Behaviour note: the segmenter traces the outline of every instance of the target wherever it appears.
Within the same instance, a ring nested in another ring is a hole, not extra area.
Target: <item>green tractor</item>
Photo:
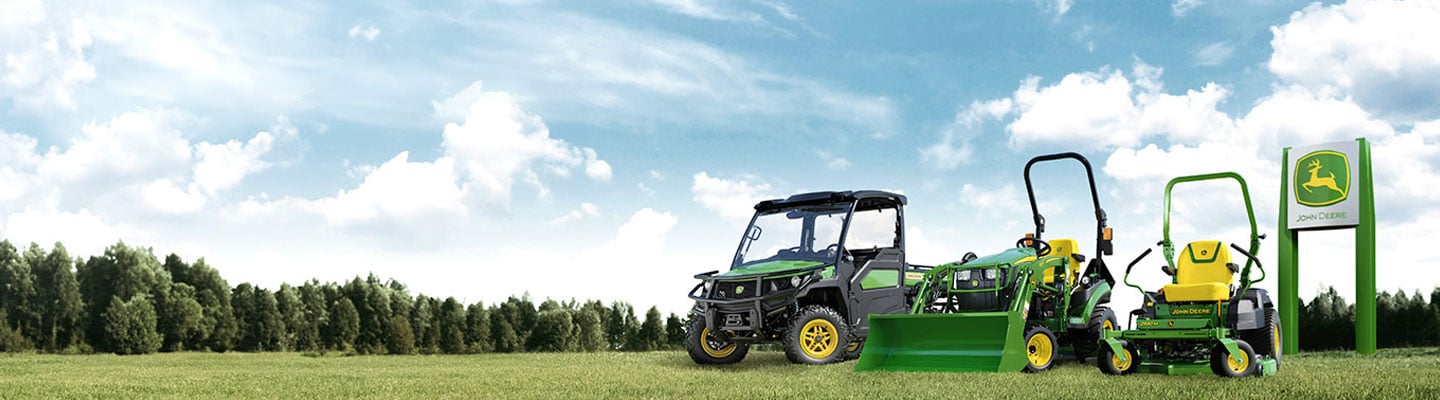
[[[1036,372],[1048,370],[1066,347],[1078,358],[1093,356],[1102,332],[1116,327],[1116,317],[1108,307],[1113,279],[1102,257],[1113,253],[1111,228],[1106,226],[1106,215],[1100,204],[1089,160],[1074,152],[1038,156],[1026,163],[1024,176],[1036,230],[1017,241],[1015,248],[981,258],[968,253],[961,261],[937,266],[924,274],[909,315],[870,315],[871,334],[855,370]],[[1039,212],[1030,170],[1038,162],[1074,159],[1086,169],[1096,222],[1096,251],[1082,273],[1081,265],[1087,262],[1074,239],[1043,240],[1046,220]]]
[[[1101,339],[1097,365],[1105,374],[1124,375],[1138,370],[1176,375],[1212,373],[1228,377],[1274,375],[1278,369],[1281,357],[1281,334],[1274,305],[1266,291],[1252,286],[1264,279],[1264,270],[1256,256],[1263,235],[1258,234],[1246,182],[1237,174],[1228,172],[1175,178],[1166,186],[1163,240],[1157,244],[1162,247],[1166,263],[1161,270],[1172,277],[1171,283],[1154,292],[1149,292],[1129,282],[1129,275],[1134,266],[1152,252],[1148,249],[1130,263],[1126,270],[1125,284],[1143,292],[1143,307],[1132,312],[1133,322],[1130,330],[1106,332]],[[1177,259],[1169,233],[1171,190],[1177,183],[1230,179],[1239,182],[1250,224],[1249,249],[1215,240],[1194,241],[1186,245]],[[1232,262],[1231,249],[1248,259],[1243,268]],[[1251,280],[1251,272],[1260,271],[1260,279]],[[1239,287],[1233,286],[1238,272]]]
[[[812,192],[758,203],[727,272],[711,271],[694,276],[701,281],[688,294],[694,301],[686,342],[687,352],[696,364],[731,364],[743,360],[752,344],[781,342],[787,356],[793,363],[818,364],[837,362],[856,357],[869,332],[868,314],[904,313],[910,304],[908,285],[913,285],[928,267],[912,266],[905,261],[903,208],[906,196],[882,191]]]

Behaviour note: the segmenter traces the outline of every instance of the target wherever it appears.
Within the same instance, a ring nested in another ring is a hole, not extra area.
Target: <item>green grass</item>
[[[292,353],[246,354],[181,353],[140,356],[87,355],[71,356],[26,354],[0,355],[0,398],[487,398],[711,398],[736,399],[771,398],[867,398],[871,399],[970,398],[1166,398],[1268,398],[1440,398],[1440,349],[1383,350],[1373,358],[1345,352],[1309,353],[1287,357],[1278,376],[1248,379],[1224,379],[1211,376],[1136,375],[1119,377],[1103,376],[1095,367],[1069,362],[1043,374],[923,373],[852,372],[854,362],[814,367],[791,365],[780,352],[754,352],[741,364],[722,367],[698,367],[682,352],[571,354],[495,354],[464,356],[408,356],[306,357]]]

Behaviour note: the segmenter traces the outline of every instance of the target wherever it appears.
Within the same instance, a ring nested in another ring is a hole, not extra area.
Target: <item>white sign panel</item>
[[[1358,142],[1354,140],[1291,148],[1288,154],[1290,174],[1287,178],[1290,182],[1288,212],[1290,230],[1303,229],[1353,227],[1360,223],[1358,194],[1351,191],[1367,183],[1360,182]]]

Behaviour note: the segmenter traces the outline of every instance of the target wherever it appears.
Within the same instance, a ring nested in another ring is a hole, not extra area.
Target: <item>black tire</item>
[[[845,360],[851,360],[858,359],[863,351],[865,343],[865,339],[861,338],[854,341],[849,344],[845,352]]]
[[[1281,332],[1277,314],[1275,308],[1266,308],[1265,313],[1265,326],[1259,329],[1249,330],[1240,332],[1240,337],[1253,346],[1257,355],[1273,358],[1276,362],[1277,370],[1281,361],[1283,348]]]
[[[1055,336],[1049,329],[1042,326],[1034,326],[1026,330],[1024,342],[1026,351],[1027,363],[1023,371],[1029,373],[1042,372],[1052,368],[1059,351],[1059,346]]]
[[[1096,306],[1092,312],[1085,330],[1071,330],[1073,352],[1077,361],[1084,362],[1086,358],[1095,356],[1096,352],[1100,346],[1098,342],[1101,338],[1101,332],[1108,329],[1118,329],[1118,320],[1110,308],[1103,306]],[[1108,328],[1105,322],[1109,323]]]
[[[1236,346],[1242,354],[1241,355],[1243,362],[1242,366],[1238,368],[1231,365],[1229,359],[1230,355],[1227,349],[1222,345],[1217,343],[1211,351],[1211,358],[1210,362],[1212,370],[1219,376],[1228,377],[1244,377],[1253,375],[1258,368],[1258,364],[1253,347],[1248,343],[1241,339],[1235,340]]]
[[[713,335],[706,335],[708,329],[702,318],[693,315],[688,327],[685,345],[688,354],[696,364],[706,365],[727,364],[737,363],[744,359],[748,353],[749,345],[719,340]]]
[[[1125,351],[1127,360],[1124,362],[1119,361],[1114,352],[1108,345],[1100,345],[1097,350],[1096,364],[1102,372],[1108,375],[1125,375],[1130,374],[1136,371],[1141,361],[1138,353],[1132,345],[1127,342],[1122,342],[1122,351]]]
[[[846,355],[845,348],[850,341],[849,327],[839,313],[829,307],[818,305],[811,305],[800,309],[792,318],[782,340],[786,356],[792,363],[803,364],[825,364],[843,361]]]

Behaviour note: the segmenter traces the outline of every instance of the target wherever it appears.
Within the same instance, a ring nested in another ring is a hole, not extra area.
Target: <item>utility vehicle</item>
[[[688,294],[695,301],[685,345],[692,360],[699,364],[727,364],[742,361],[752,345],[780,341],[789,360],[801,364],[833,363],[858,356],[870,329],[866,315],[904,312],[909,306],[907,283],[915,283],[927,267],[907,265],[905,255],[904,196],[877,190],[801,193],[787,198],[759,202],[726,272],[712,271],[693,276],[701,281]]]

